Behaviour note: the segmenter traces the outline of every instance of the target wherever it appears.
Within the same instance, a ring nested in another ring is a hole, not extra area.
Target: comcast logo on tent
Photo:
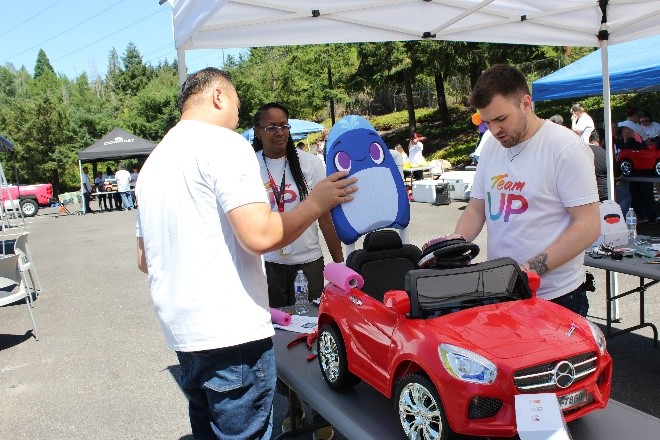
[[[114,140],[104,142],[104,145],[106,145],[118,143],[131,143],[135,141],[135,139],[133,138],[124,138],[120,136],[118,136],[114,138]]]

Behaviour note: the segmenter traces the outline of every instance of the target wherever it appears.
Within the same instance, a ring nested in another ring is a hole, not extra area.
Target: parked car
[[[617,162],[624,176],[630,176],[638,172],[651,172],[660,177],[660,149],[657,142],[649,142],[644,149],[620,149],[617,158]]]
[[[364,287],[341,286],[330,281],[324,289],[319,308],[318,358],[323,377],[330,387],[337,390],[353,386],[362,380],[392,400],[405,437],[411,439],[446,439],[453,433],[477,436],[510,437],[516,435],[515,394],[555,393],[566,421],[572,421],[606,405],[611,391],[612,361],[607,351],[603,332],[594,324],[560,305],[535,297],[540,280],[535,273],[528,279],[512,258],[504,258],[467,266],[444,269],[415,269],[405,272],[405,290],[386,291],[380,300],[373,290],[369,294],[364,291],[377,271],[372,260],[364,266],[371,274],[364,274]],[[390,252],[390,258],[383,267],[385,272],[374,280],[377,285],[396,271],[397,262],[407,258],[380,246],[377,252]]]
[[[24,217],[32,217],[36,215],[40,207],[48,207],[52,203],[53,193],[52,184],[49,183],[45,184],[21,185],[10,185],[6,188],[2,188],[1,199],[6,212],[13,209],[11,203],[12,199],[14,203],[14,208],[18,208]]]

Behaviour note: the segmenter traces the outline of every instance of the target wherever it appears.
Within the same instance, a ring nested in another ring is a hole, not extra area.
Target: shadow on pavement
[[[32,338],[33,340],[34,336],[31,329],[23,335],[5,334],[0,334],[0,351],[11,348],[20,344]]]

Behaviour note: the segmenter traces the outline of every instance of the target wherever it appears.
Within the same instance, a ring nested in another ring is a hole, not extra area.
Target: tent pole
[[[611,121],[612,123],[611,111],[610,82],[609,71],[608,48],[608,40],[604,38],[600,39],[603,85],[604,117],[605,140],[607,172],[607,191],[609,200],[615,200],[614,191],[614,152],[612,144]],[[618,295],[618,280],[616,272],[612,271],[609,276],[609,282],[613,296]],[[617,298],[612,304],[614,320],[620,320],[620,313],[619,302]],[[607,32],[607,23],[601,24],[601,31]]]
[[[185,81],[187,76],[186,74],[187,68],[186,69],[185,49],[177,48],[178,67],[179,85],[182,86]]]

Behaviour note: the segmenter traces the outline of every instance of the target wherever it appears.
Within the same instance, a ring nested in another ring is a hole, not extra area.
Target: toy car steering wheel
[[[453,234],[445,236],[439,237],[424,244],[422,248],[422,255],[418,264],[420,268],[455,268],[464,267],[470,264],[470,261],[478,255],[480,250],[478,245],[474,243],[466,241],[462,235],[458,234]]]

